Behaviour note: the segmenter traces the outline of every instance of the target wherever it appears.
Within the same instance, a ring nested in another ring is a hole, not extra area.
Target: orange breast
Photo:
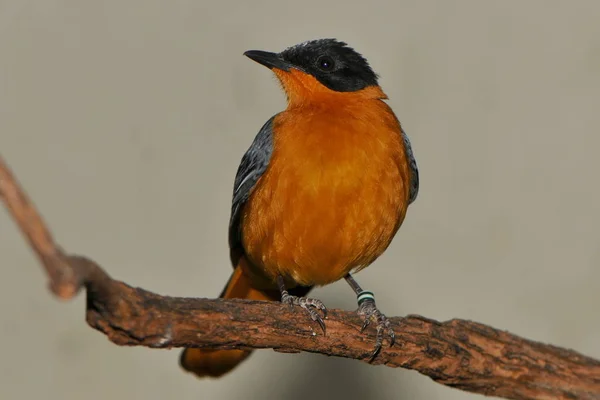
[[[242,218],[242,240],[254,273],[273,279],[280,273],[290,284],[324,285],[341,279],[346,273],[369,265],[386,249],[403,220],[406,212],[409,186],[409,171],[398,122],[388,105],[378,99],[353,103],[337,104],[333,107],[305,107],[301,109],[289,109],[278,116],[274,123],[274,150],[269,166],[252,193],[245,207]]]

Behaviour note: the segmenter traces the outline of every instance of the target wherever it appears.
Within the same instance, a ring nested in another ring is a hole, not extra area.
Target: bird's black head
[[[287,71],[291,68],[297,69],[313,76],[322,84],[332,90],[340,92],[351,92],[378,85],[377,77],[365,58],[345,43],[334,39],[320,39],[305,42],[288,48],[280,53],[273,53],[253,50],[243,53],[255,61],[268,67]]]

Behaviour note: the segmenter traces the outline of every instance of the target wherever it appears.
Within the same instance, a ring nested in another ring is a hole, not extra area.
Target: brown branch
[[[113,279],[95,263],[87,258],[65,254],[56,244],[37,211],[0,157],[0,195],[49,275],[50,289],[60,298],[71,299],[84,286],[87,291],[87,323],[105,334],[113,343],[159,348],[186,347],[233,348],[271,348],[281,352],[297,352],[304,351],[368,361],[373,345],[373,330],[368,330],[368,334],[359,334],[361,322],[354,312],[330,310],[326,337],[307,318],[303,318],[276,303],[239,300],[199,299],[161,296]],[[440,323],[420,316],[390,319],[398,339],[393,348],[385,348],[372,363],[415,370],[442,384],[472,392],[512,399],[600,399],[600,362],[573,351],[524,339],[479,323],[456,319]]]

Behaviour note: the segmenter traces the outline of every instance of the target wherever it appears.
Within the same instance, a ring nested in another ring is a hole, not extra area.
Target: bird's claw
[[[376,322],[376,341],[375,346],[370,358],[370,362],[378,355],[382,347],[384,338],[386,334],[389,339],[390,347],[394,345],[395,341],[395,334],[387,317],[377,309],[374,299],[365,299],[360,305],[357,313],[365,318],[361,330],[362,333],[372,322]]]
[[[326,332],[326,327],[323,318],[327,317],[327,309],[322,301],[313,298],[299,297],[290,295],[286,292],[284,292],[281,298],[281,302],[289,305],[290,309],[293,309],[294,305],[299,306],[308,312],[312,320],[317,322],[320,326],[324,335]],[[317,310],[320,310],[323,314],[322,318],[319,314]]]

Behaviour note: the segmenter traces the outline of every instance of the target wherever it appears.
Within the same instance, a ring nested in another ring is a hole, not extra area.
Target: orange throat
[[[284,71],[279,69],[272,69],[281,84],[283,89],[286,94],[288,102],[288,108],[292,108],[310,103],[323,105],[330,104],[334,104],[339,101],[344,102],[355,100],[380,99],[387,99],[388,97],[379,86],[370,86],[358,91],[352,92],[337,92],[330,89],[319,82],[316,78],[297,69],[293,68],[288,71]]]

